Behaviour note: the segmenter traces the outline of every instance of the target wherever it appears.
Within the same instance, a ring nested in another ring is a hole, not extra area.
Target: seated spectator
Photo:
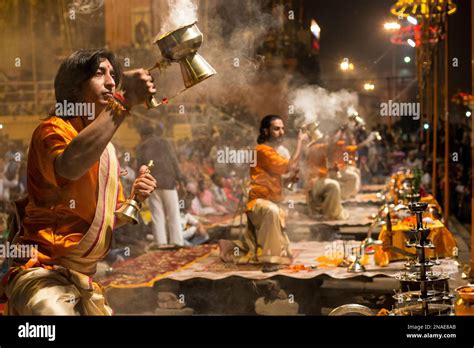
[[[4,204],[10,201],[11,197],[10,196],[10,191],[18,186],[19,182],[19,165],[17,166],[14,165],[15,163],[11,161],[5,166],[3,159],[0,159],[0,202]]]
[[[215,209],[212,207],[204,207],[201,203],[197,195],[198,191],[198,186],[196,182],[192,181],[190,181],[186,186],[186,193],[187,197],[191,200],[191,205],[190,212],[194,215],[201,216],[215,214],[217,213]]]
[[[218,203],[224,205],[228,210],[233,211],[237,208],[239,202],[238,198],[234,196],[232,186],[231,180],[227,179],[220,175],[214,174],[211,178],[214,184],[212,190],[215,196]]]
[[[190,213],[190,202],[185,200],[185,208],[181,209],[180,214],[183,231],[184,243],[185,246],[197,245],[205,243],[209,240],[209,236],[206,231],[204,227],[197,218]]]
[[[217,202],[215,197],[210,188],[209,180],[201,179],[198,185],[198,189],[197,196],[199,200],[201,205],[205,208],[212,208],[216,213],[225,214],[229,211],[221,204]]]

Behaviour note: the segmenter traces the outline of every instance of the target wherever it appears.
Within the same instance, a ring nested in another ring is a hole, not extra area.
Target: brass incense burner
[[[150,71],[157,68],[161,70],[172,63],[177,63],[180,65],[182,77],[186,88],[178,93],[178,94],[195,85],[216,74],[216,72],[212,67],[202,56],[197,53],[203,42],[203,35],[197,26],[196,22],[189,25],[184,26],[166,34],[156,37],[154,42],[159,48],[162,56],[162,60],[157,62],[154,67],[147,69]],[[153,96],[147,104],[148,108],[152,108],[161,105]]]

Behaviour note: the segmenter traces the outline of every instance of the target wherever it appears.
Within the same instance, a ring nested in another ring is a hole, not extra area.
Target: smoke
[[[191,24],[198,20],[197,10],[198,12],[198,2],[191,0],[168,0],[169,15],[164,21],[161,26],[160,35],[163,35],[180,27]]]
[[[358,109],[358,97],[357,93],[348,91],[344,89],[335,92],[331,92],[321,87],[314,85],[307,85],[290,92],[290,103],[294,108],[296,119],[296,123],[301,124],[317,121],[321,123],[321,129],[325,132],[331,132],[347,122],[347,116]]]
[[[258,54],[258,50],[269,32],[278,30],[280,23],[276,17],[265,8],[265,2],[238,0],[217,0],[208,2],[207,14],[206,19],[197,24],[204,35],[204,41],[199,53],[211,64],[218,74],[189,90],[189,95],[201,95],[213,106],[230,105],[240,105],[241,109],[247,109],[255,119],[269,113],[279,113],[287,111],[287,85],[288,77],[282,68],[271,71],[266,68],[264,56]]]
[[[302,76],[297,87],[295,75],[278,62],[278,55],[265,57],[259,54],[260,46],[269,44],[266,39],[270,36],[280,35],[285,24],[287,11],[284,6],[279,6],[270,11],[265,1],[230,0],[213,0],[201,4],[206,15],[199,19],[198,25],[204,36],[203,44],[199,52],[217,72],[215,76],[193,87],[175,100],[172,104],[178,104],[184,100],[199,100],[226,113],[237,120],[245,113],[257,124],[259,119],[266,114],[292,115],[290,109],[294,106],[297,124],[319,120],[321,124],[320,129],[325,132],[337,129],[341,125],[347,122],[347,114],[350,108],[358,109],[358,94],[344,90],[330,92],[318,86],[308,85]],[[196,20],[198,5],[197,0],[168,0],[170,8],[169,13],[162,26],[162,31],[174,30],[180,26],[191,23]],[[180,73],[177,65],[169,70],[170,81],[166,81],[165,85],[182,82],[175,78]],[[233,112],[239,108],[241,112]]]

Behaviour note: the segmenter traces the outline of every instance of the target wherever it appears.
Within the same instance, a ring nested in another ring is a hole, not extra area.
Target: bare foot
[[[234,243],[228,240],[224,240],[222,239],[218,241],[218,246],[219,244],[220,251],[219,255],[222,261],[226,263],[231,263],[235,260],[233,260],[232,251],[234,247]]]

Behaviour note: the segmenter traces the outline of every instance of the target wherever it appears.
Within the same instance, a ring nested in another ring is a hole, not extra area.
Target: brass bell
[[[352,273],[362,273],[366,271],[365,267],[360,263],[360,259],[358,256],[355,261],[348,267],[347,272]]]
[[[360,263],[360,259],[356,259],[349,267],[348,269],[347,267],[347,272],[352,273],[361,273],[365,272],[365,267]]]
[[[131,224],[138,224],[139,220],[139,212],[141,208],[141,204],[136,198],[135,194],[134,197],[126,200],[126,201],[119,209],[114,212],[114,214],[118,219]],[[150,160],[147,166],[149,172],[154,165],[153,160]]]
[[[121,220],[131,224],[138,224],[139,221],[138,216],[140,209],[140,203],[134,199],[127,199],[125,203],[116,211],[115,212],[115,216]]]
[[[363,241],[358,249],[358,254],[357,252],[356,258],[349,266],[347,270],[347,272],[352,273],[361,273],[366,271],[365,267],[361,264],[361,257],[365,251],[366,246],[364,241]]]

